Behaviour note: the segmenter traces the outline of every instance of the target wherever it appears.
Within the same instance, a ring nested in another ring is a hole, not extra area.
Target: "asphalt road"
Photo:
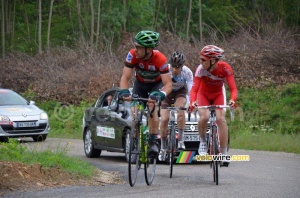
[[[85,157],[83,149],[83,142],[79,140],[66,140],[49,138],[43,143],[38,143],[28,142],[28,145],[41,149],[46,148],[62,149],[67,148],[69,155],[81,158],[89,162],[103,171],[111,171],[118,172],[124,179],[124,184],[87,187],[78,186],[74,187],[55,188],[37,192],[18,192],[6,195],[3,197],[44,197],[66,198],[85,197],[128,197],[132,198],[163,197],[165,198],[170,197],[226,197],[290,197],[300,197],[300,155],[280,152],[251,151],[234,149],[229,150],[229,155],[250,155],[250,161],[244,162],[233,162],[227,167],[223,167],[219,169],[219,185],[216,186],[212,178],[212,171],[208,163],[201,163],[195,160],[190,164],[175,164],[173,172],[173,178],[169,178],[169,166],[166,164],[158,164],[155,178],[151,186],[147,186],[144,179],[143,171],[139,172],[137,184],[133,187],[130,187],[127,176],[127,165],[123,154],[107,152],[103,151],[100,158],[90,159]]]

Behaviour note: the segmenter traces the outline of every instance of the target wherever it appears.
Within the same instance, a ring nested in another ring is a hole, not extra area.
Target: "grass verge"
[[[95,167],[84,161],[83,160],[68,156],[66,153],[67,146],[63,148],[60,147],[54,150],[52,149],[48,149],[41,151],[34,149],[29,149],[26,145],[22,144],[15,140],[11,139],[10,138],[9,142],[0,144],[0,160],[5,161],[10,161],[21,162],[27,164],[33,164],[38,163],[47,168],[53,167],[57,167],[75,175],[85,176],[83,177],[91,178],[96,170]]]

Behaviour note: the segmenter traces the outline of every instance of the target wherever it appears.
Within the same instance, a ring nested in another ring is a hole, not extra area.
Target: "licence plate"
[[[184,141],[199,141],[199,135],[184,135]]]
[[[32,127],[36,126],[36,123],[34,122],[20,122],[22,123],[17,123],[17,127],[19,128],[20,127]]]

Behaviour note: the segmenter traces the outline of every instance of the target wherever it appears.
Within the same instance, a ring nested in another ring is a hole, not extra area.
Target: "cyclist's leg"
[[[209,118],[209,110],[207,109],[198,109],[199,114],[198,129],[199,133],[200,141],[198,152],[201,155],[205,155],[207,152],[206,133],[207,129],[207,125]],[[210,101],[208,99],[207,95],[204,93],[199,93],[198,96],[198,106],[205,106],[210,105]]]
[[[228,135],[228,128],[225,117],[226,112],[222,109],[217,109],[216,112],[216,122],[218,126],[219,136],[220,141],[220,145],[222,152],[222,154],[226,155],[227,153]],[[224,94],[222,93],[220,93],[216,98],[214,102],[214,105],[225,105],[226,103],[225,99],[224,98]]]
[[[222,154],[223,155],[227,155],[228,134],[228,128],[225,117],[226,111],[223,110],[225,109],[217,109],[216,112],[216,122],[218,126],[219,138],[220,142],[220,146]],[[215,101],[214,104],[217,105],[225,105],[226,103],[226,101],[223,93],[222,93],[217,96]],[[228,166],[229,162],[229,161],[224,159],[224,160],[221,161],[221,166]]]
[[[177,114],[177,122],[179,135],[178,142],[178,148],[181,149],[185,149],[185,147],[183,139],[183,135],[185,127],[185,111],[183,110],[179,110]],[[186,95],[187,91],[185,87],[177,91],[175,98],[175,104],[173,104],[177,107],[182,107],[184,108],[186,104]]]
[[[148,151],[149,155],[157,156],[158,154],[157,137],[159,125],[158,110],[157,104],[150,103],[148,104],[149,110],[148,119],[148,123],[150,134],[149,142],[150,146],[149,150]],[[161,82],[153,83],[150,86],[150,90],[146,90],[149,91],[146,93],[150,93],[154,91],[159,91],[159,90],[163,85],[164,84],[160,81]],[[150,116],[150,112],[152,112],[152,117]],[[149,86],[148,84],[145,85]]]
[[[160,128],[161,144],[161,148],[159,154],[159,158],[157,158],[161,161],[164,161],[165,159],[167,147],[167,142],[168,130],[169,114],[169,110],[165,109],[161,109],[161,119]],[[163,102],[162,106],[170,106],[167,103]],[[164,102],[166,100],[165,98]]]

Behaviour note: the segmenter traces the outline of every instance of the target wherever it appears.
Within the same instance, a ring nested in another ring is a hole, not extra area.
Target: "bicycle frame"
[[[220,152],[220,143],[219,139],[218,128],[216,122],[216,109],[230,108],[229,107],[228,105],[212,105],[210,106],[199,106],[198,109],[209,109],[210,113],[209,119],[210,121],[210,133],[208,142],[209,144],[209,154],[212,155],[218,155]],[[215,161],[213,160],[210,165],[213,170],[213,175],[214,183],[215,181],[217,186],[218,184],[218,161]]]
[[[139,130],[137,135],[139,136],[139,141],[140,149],[141,156],[140,154],[140,159],[139,159],[141,163],[146,163],[147,161],[147,155],[146,155],[148,148],[148,144],[145,144],[146,138],[144,136],[143,128],[141,126],[143,125],[142,120],[143,115],[145,115],[147,116],[144,110],[145,110],[143,104],[137,102],[135,106],[133,106],[137,108],[137,110],[136,115],[134,117],[135,125],[138,124],[139,124]]]
[[[168,126],[169,130],[168,137],[168,146],[167,144],[168,152],[168,157],[170,168],[170,178],[172,178],[173,170],[173,165],[175,156],[177,151],[176,148],[176,141],[175,124],[176,118],[175,113],[179,110],[186,110],[186,108],[172,106],[170,107],[165,107],[161,109],[165,109],[169,110],[169,121]]]
[[[148,98],[141,98],[136,95],[133,95],[131,100],[133,105],[132,104],[133,120],[133,125],[130,134],[130,140],[129,157],[128,168],[129,182],[130,186],[134,186],[136,182],[138,172],[141,168],[141,165],[144,164],[144,170],[145,178],[147,185],[151,185],[153,181],[155,175],[156,165],[156,158],[150,157],[148,155],[148,149],[149,145],[148,143],[147,134],[144,134],[143,127],[143,118],[144,114],[147,118],[147,114],[145,110],[144,105],[140,102],[148,102]]]

